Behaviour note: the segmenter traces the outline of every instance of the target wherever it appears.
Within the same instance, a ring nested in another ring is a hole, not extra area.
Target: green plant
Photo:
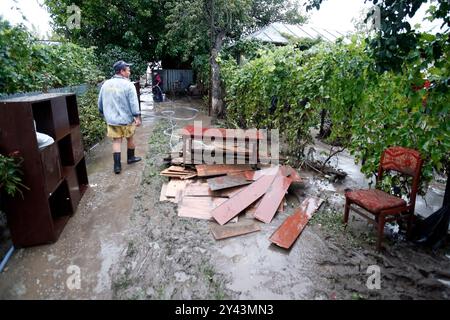
[[[0,154],[0,189],[3,189],[8,195],[12,197],[19,193],[23,196],[22,190],[19,188],[24,188],[30,190],[22,182],[23,173],[21,169],[21,165],[23,161],[23,159],[17,156],[13,156],[11,157]]]
[[[94,83],[98,82],[100,75],[97,67],[93,48],[84,48],[74,44],[66,42],[55,43],[49,44],[40,42],[22,26],[12,26],[0,16],[0,64],[3,66],[0,69],[0,95],[32,91],[46,91],[50,88],[62,87],[87,83]]]
[[[140,53],[134,50],[127,48],[123,48],[119,46],[110,44],[98,51],[98,65],[99,65],[103,75],[108,78],[114,75],[114,72],[112,67],[115,62],[119,60],[123,60],[134,65],[131,68],[131,80],[139,80],[140,76],[146,74],[147,64]]]
[[[450,155],[450,95],[448,75],[450,68],[450,43],[440,46],[444,50],[433,66],[425,64],[420,52],[413,52],[409,60],[402,65],[402,72],[387,71],[381,74],[376,71],[376,63],[366,50],[365,44],[361,37],[354,36],[349,44],[339,41],[334,44],[321,43],[304,52],[289,46],[261,52],[258,57],[240,67],[232,60],[222,60],[222,74],[225,85],[228,124],[232,125],[270,129],[275,128],[280,129],[280,135],[289,146],[291,155],[300,160],[305,157],[304,151],[307,144],[312,142],[310,129],[319,125],[320,111],[326,109],[332,123],[330,141],[337,141],[354,155],[357,162],[362,162],[362,172],[370,179],[376,173],[381,153],[387,147],[395,145],[417,149],[425,159],[422,175],[420,193],[424,194],[435,170],[445,172],[445,164]],[[430,47],[437,39],[434,35],[422,34],[422,41]],[[405,188],[401,180],[400,190],[404,194]]]
[[[98,99],[98,90],[96,86],[91,86],[83,95],[78,96],[79,106],[80,130],[81,130],[83,142],[85,150],[87,150],[98,142],[104,138],[106,131],[106,123],[100,115],[98,109],[97,103]]]

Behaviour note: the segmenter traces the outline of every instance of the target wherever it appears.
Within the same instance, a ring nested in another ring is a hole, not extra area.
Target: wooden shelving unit
[[[24,160],[22,167],[24,173],[23,182],[30,190],[23,190],[23,197],[17,194],[14,198],[8,197],[3,197],[13,243],[15,247],[24,247],[56,242],[69,219],[75,212],[81,198],[89,185],[79,124],[79,117],[76,96],[72,94],[42,94],[34,96],[4,100],[0,101],[0,153],[5,154],[17,151]],[[35,120],[37,131],[51,136],[56,142],[51,145],[39,150],[33,120]]]

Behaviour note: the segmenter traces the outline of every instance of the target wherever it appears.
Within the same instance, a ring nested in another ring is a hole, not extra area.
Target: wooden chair
[[[377,250],[381,250],[381,244],[384,232],[385,223],[407,218],[407,234],[409,235],[414,216],[416,194],[417,194],[423,161],[418,151],[402,147],[390,147],[382,153],[379,166],[375,189],[349,191],[345,193],[346,201],[344,215],[344,224],[347,225],[350,211],[350,209],[367,219],[377,227],[378,238],[377,243]],[[384,172],[390,170],[395,171],[412,177],[412,184],[408,202],[401,198],[377,189],[382,181]],[[364,208],[366,212],[361,211],[360,208]],[[365,212],[372,213],[372,217]]]

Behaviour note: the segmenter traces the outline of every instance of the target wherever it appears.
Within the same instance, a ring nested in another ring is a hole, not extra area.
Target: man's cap
[[[114,63],[113,68],[116,73],[127,67],[134,65],[132,64],[124,62],[126,61],[121,60]]]

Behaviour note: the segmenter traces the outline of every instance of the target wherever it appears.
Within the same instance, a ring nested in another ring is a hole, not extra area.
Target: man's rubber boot
[[[118,174],[121,172],[121,153],[119,152],[115,152],[114,154],[113,152],[114,166],[114,171],[117,175]]]
[[[135,157],[135,149],[127,149],[127,163],[129,164],[134,163],[142,160],[141,159],[140,157]]]

